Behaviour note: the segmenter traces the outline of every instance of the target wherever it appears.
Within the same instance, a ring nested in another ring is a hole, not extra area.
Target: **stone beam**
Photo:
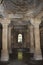
[[[8,14],[9,18],[23,18],[23,15],[19,14],[9,14],[9,16]]]

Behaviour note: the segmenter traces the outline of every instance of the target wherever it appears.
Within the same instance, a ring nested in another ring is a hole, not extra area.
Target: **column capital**
[[[10,23],[10,19],[8,18],[4,18],[2,22],[2,25],[9,25]]]
[[[31,18],[30,20],[31,24],[35,26],[39,26],[41,22],[41,19],[37,18]]]

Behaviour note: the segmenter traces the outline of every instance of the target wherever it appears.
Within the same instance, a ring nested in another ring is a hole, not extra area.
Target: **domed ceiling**
[[[30,10],[32,10],[38,7],[42,2],[42,0],[4,0],[3,4],[4,4],[5,9],[8,13],[12,13],[10,12],[15,13],[25,13]]]
[[[1,8],[0,10],[3,10],[1,11],[3,16],[6,16],[6,13],[8,14],[20,14],[24,16],[33,16],[33,17],[38,15],[41,11],[43,11],[43,0],[0,0],[0,4],[3,4],[0,6]],[[3,11],[4,11],[4,14]],[[5,13],[5,12],[7,12]]]

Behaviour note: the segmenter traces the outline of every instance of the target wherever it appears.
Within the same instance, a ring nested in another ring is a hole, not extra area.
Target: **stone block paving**
[[[39,60],[41,61],[30,60],[26,61],[24,61],[12,60],[13,61],[5,62],[0,62],[0,65],[43,65],[43,61]]]

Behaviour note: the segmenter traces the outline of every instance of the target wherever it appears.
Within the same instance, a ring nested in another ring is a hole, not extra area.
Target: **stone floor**
[[[8,62],[1,62],[0,60],[0,65],[43,65],[43,60],[39,60],[41,61],[32,59],[30,58],[33,58],[33,54],[28,53],[24,53],[23,59],[22,60],[18,60],[17,57],[17,55],[13,53],[12,55],[9,55],[9,59],[10,58]]]
[[[0,65],[43,65],[43,61],[39,60],[41,61],[29,60],[27,61],[29,62],[25,62],[16,60],[11,60],[13,61],[5,62],[0,62]]]

